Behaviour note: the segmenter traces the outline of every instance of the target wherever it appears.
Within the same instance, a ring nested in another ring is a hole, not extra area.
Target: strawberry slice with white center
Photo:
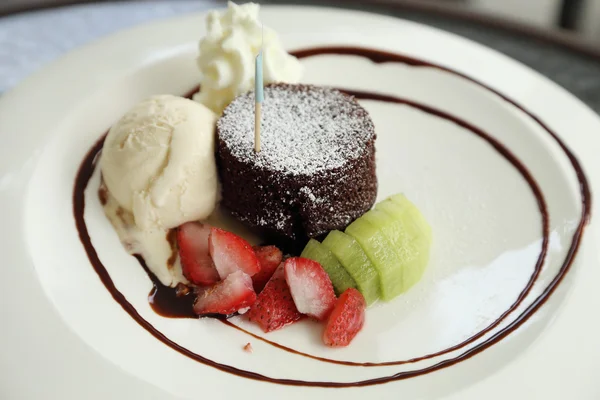
[[[260,263],[254,251],[248,242],[242,238],[232,233],[219,228],[212,227],[209,238],[209,251],[216,268],[221,279],[224,279],[231,274],[237,271],[241,271],[250,276],[254,275],[260,271]]]
[[[228,275],[226,279],[208,288],[204,288],[199,291],[193,307],[195,313],[199,315],[212,314],[219,314],[228,315],[240,311],[245,312],[256,300],[256,295],[253,289],[252,278],[240,270]]]
[[[297,309],[301,313],[320,320],[326,319],[335,305],[336,298],[332,284],[328,275],[318,262],[304,258],[298,257],[293,257],[284,262],[285,277]]]
[[[196,222],[189,222],[180,226],[177,230],[177,240],[182,268],[184,276],[191,282],[198,285],[210,285],[219,281],[219,276],[209,252],[209,237],[211,229],[209,225],[203,224]]]
[[[259,272],[252,277],[256,293],[260,293],[271,278],[276,269],[278,268],[282,261],[283,255],[281,251],[275,246],[269,245],[271,246],[257,246],[253,248],[260,263],[261,268]]]

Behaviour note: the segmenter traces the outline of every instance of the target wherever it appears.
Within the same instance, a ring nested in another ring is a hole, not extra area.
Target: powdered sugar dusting
[[[262,106],[261,150],[257,155],[254,151],[254,92],[249,92],[235,99],[225,110],[218,123],[219,138],[226,144],[233,156],[244,162],[253,162],[257,167],[291,175],[310,175],[320,171],[331,170],[342,166],[347,162],[361,157],[367,149],[366,143],[374,138],[373,124],[366,111],[353,98],[334,89],[305,85],[276,84],[265,87],[265,99]]]
[[[299,189],[300,193],[304,194],[308,199],[309,200],[315,204],[321,204],[325,202],[327,200],[320,197],[315,196],[315,195],[311,189],[307,186],[304,186]]]

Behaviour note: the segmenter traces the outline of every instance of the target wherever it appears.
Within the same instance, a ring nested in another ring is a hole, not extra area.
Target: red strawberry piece
[[[362,328],[364,324],[366,303],[361,293],[357,290],[353,288],[349,288],[341,295],[336,304],[328,319],[323,336],[323,341],[327,346],[336,347],[342,347],[348,345]]]
[[[283,264],[278,268],[274,273],[264,288],[258,296],[256,301],[248,313],[249,319],[257,324],[266,332],[270,332],[276,330],[300,320],[302,316],[296,308],[287,284],[285,280]]]
[[[254,275],[260,271],[260,263],[254,251],[248,242],[242,238],[232,233],[219,228],[212,227],[209,238],[209,251],[216,268],[221,279],[225,279],[229,275],[234,272],[240,270],[250,276]]]
[[[281,251],[275,246],[256,246],[254,249],[261,267],[260,271],[252,277],[255,291],[260,293],[282,261],[283,255]]]
[[[228,275],[225,280],[219,282],[213,286],[208,288],[204,288],[199,291],[193,307],[195,313],[199,315],[210,314],[219,314],[228,315],[238,311],[243,312],[255,303],[256,295],[252,286],[252,278],[240,270]]]
[[[329,276],[318,262],[304,258],[294,257],[286,260],[284,264],[285,278],[289,287],[295,304],[299,312],[320,320],[326,319],[333,308],[336,301],[334,290]]]
[[[191,282],[198,285],[211,285],[219,280],[219,276],[209,252],[209,238],[211,227],[207,225],[196,222],[189,222],[180,226],[177,231],[177,240],[182,268],[184,276]]]

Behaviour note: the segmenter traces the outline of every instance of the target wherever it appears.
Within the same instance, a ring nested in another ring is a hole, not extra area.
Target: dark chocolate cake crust
[[[226,109],[217,123],[217,158],[222,188],[222,203],[241,221],[255,228],[290,239],[303,239],[307,237],[317,237],[334,229],[341,230],[372,207],[376,199],[377,185],[375,170],[375,133],[373,124],[367,112],[354,98],[334,89],[305,85],[276,84],[265,86],[265,98],[262,109],[261,153],[254,153],[254,92],[239,96]]]

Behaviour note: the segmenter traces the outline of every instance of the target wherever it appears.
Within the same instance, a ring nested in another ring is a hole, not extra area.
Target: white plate
[[[422,399],[598,398],[600,387],[593,378],[594,362],[600,354],[596,339],[600,332],[595,285],[599,277],[594,224],[586,227],[582,245],[572,245],[581,219],[584,182],[598,186],[599,118],[560,87],[506,57],[454,36],[408,22],[360,13],[308,8],[264,8],[262,20],[278,31],[289,49],[329,45],[361,46],[399,53],[456,71],[394,63],[376,64],[359,57],[334,55],[307,58],[305,81],[397,96],[455,116],[488,133],[487,141],[468,129],[418,108],[375,101],[363,101],[376,123],[380,198],[401,190],[421,208],[434,229],[432,260],[422,282],[394,302],[369,308],[366,327],[348,349],[328,350],[319,341],[320,326],[307,321],[265,336],[270,340],[314,356],[360,363],[415,359],[475,339],[435,357],[403,364],[372,367],[338,365],[288,353],[212,320],[170,320],[155,315],[145,299],[152,284],[134,259],[125,253],[100,208],[96,195],[98,176],[94,175],[86,193],[86,226],[93,243],[114,284],[143,318],[176,344],[216,362],[277,379],[302,380],[315,387],[266,383],[230,374],[183,356],[148,333],[113,299],[90,264],[74,224],[72,198],[75,175],[84,156],[107,128],[132,104],[153,93],[185,94],[197,81],[194,59],[204,28],[201,14],[132,29],[76,51],[32,78],[0,100],[0,207],[3,266],[0,342],[2,346],[0,389],[3,398],[190,398],[255,394],[265,398],[362,398],[368,395]],[[548,209],[548,246],[542,269],[534,274],[543,245],[543,219],[530,184],[522,177],[526,169],[537,184]],[[323,382],[364,382],[397,374],[407,379],[349,389],[322,389]],[[497,90],[539,118],[569,146],[565,149],[531,116],[493,92]],[[562,280],[564,260],[578,247],[575,263]],[[585,168],[585,176],[577,176],[568,148]],[[518,162],[501,155],[490,143],[500,143]],[[233,322],[263,337],[259,330],[237,317]],[[409,372],[434,367],[436,371],[413,378]],[[494,323],[524,293],[516,310]],[[253,343],[253,355],[241,350],[246,342]],[[544,293],[557,286],[547,301]],[[484,84],[474,83],[460,73]]]

